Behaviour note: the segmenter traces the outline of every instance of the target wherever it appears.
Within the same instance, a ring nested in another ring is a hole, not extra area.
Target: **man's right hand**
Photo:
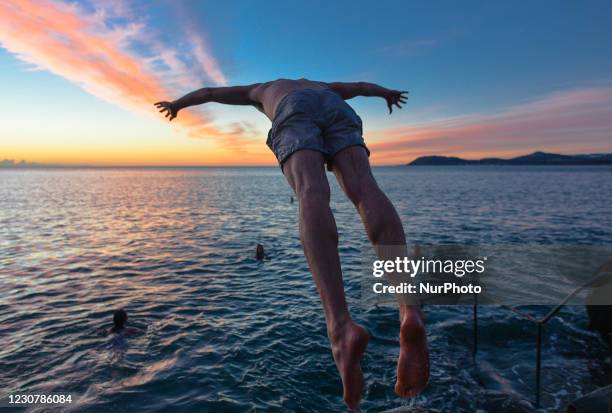
[[[390,115],[393,109],[393,105],[395,105],[400,109],[403,107],[399,104],[405,104],[407,100],[408,96],[407,97],[408,92],[406,91],[389,90],[383,97],[386,100]]]
[[[178,110],[177,106],[172,102],[165,101],[161,101],[156,103],[155,104],[155,105],[159,110],[160,113],[165,114],[165,117],[170,119],[167,120],[171,121],[177,116]]]

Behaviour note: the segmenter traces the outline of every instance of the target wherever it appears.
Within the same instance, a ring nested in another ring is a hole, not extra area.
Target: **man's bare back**
[[[292,91],[308,89],[318,90],[325,89],[330,89],[329,85],[323,82],[313,81],[302,78],[297,80],[285,79],[280,79],[259,84],[253,88],[250,94],[252,99],[260,104],[255,106],[271,120],[273,120],[276,109],[281,100]]]

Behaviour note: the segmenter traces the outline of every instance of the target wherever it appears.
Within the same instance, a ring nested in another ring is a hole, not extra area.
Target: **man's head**
[[[123,328],[128,318],[126,311],[122,309],[119,309],[114,312],[113,320],[115,328]]]
[[[256,259],[261,260],[264,258],[265,254],[263,245],[259,244],[257,244],[256,249]]]

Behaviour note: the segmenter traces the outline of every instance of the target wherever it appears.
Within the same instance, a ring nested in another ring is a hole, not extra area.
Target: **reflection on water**
[[[71,410],[82,412],[172,410],[178,411],[342,411],[341,386],[328,346],[320,304],[301,251],[296,222],[297,204],[290,202],[291,193],[278,168],[214,168],[186,170],[0,170],[0,342],[0,388],[5,392],[70,392],[81,397]],[[475,243],[612,244],[612,215],[609,210],[611,168],[468,168],[421,168],[377,168],[375,174],[398,208],[410,240],[419,243]],[[503,412],[526,411],[533,386],[533,326],[496,307],[481,311],[481,367],[476,368],[471,361],[470,308],[430,307],[427,311],[432,358],[432,383],[407,411]],[[398,314],[391,308],[365,307],[359,299],[360,252],[368,245],[358,217],[332,181],[332,206],[339,226],[342,260],[349,303],[356,319],[368,328],[372,338],[363,363],[367,384],[363,404],[364,412],[406,407],[393,393],[397,347]],[[561,408],[564,402],[611,380],[608,350],[599,337],[587,330],[583,308],[571,307],[547,326],[544,355],[544,405]],[[146,333],[130,339],[118,357],[93,330],[110,324],[113,309],[126,307],[132,322],[145,326]],[[253,257],[257,242],[265,246],[268,259],[260,262]]]

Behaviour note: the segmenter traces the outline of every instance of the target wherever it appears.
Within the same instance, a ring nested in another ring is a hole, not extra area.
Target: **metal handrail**
[[[537,324],[536,341],[536,379],[535,402],[536,408],[540,408],[541,378],[541,348],[543,331],[543,327],[553,316],[559,312],[562,307],[566,305],[568,301],[584,289],[600,281],[609,276],[608,272],[612,271],[612,262],[607,262],[598,268],[594,276],[568,294],[565,298],[548,313],[544,317],[539,319],[514,307],[502,303],[492,298],[488,297],[492,303],[498,305],[511,311],[523,318]],[[476,359],[478,346],[478,299],[476,294],[474,294],[473,315],[473,358]]]

